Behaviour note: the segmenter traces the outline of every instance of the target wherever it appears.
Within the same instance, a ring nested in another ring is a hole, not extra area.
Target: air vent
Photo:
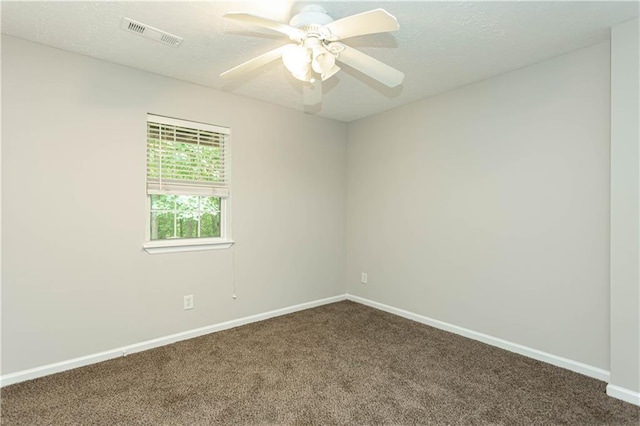
[[[175,47],[179,46],[183,40],[183,38],[144,24],[125,17],[121,22],[121,29],[122,29],[162,43],[168,45]]]

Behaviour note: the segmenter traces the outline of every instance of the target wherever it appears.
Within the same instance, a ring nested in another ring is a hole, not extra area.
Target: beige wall
[[[186,330],[345,293],[345,124],[309,115],[12,38],[2,37],[2,374],[103,351]],[[232,300],[232,250],[149,255],[141,249],[145,236],[145,137],[147,112],[231,127],[232,131],[232,212],[237,300]],[[194,294],[195,310],[185,312],[182,305],[185,294]]]
[[[610,384],[635,392],[636,404],[640,404],[640,208],[640,148],[639,144],[640,112],[639,102],[640,90],[638,79],[640,74],[639,61],[639,26],[638,19],[612,27],[612,95],[611,160],[612,164],[611,185],[611,378]]]
[[[613,383],[634,390],[633,363],[640,349],[628,336],[635,328],[615,325],[640,315],[632,296],[639,290],[627,282],[609,295],[610,192],[612,196],[627,172],[614,163],[630,154],[612,150],[613,170],[609,165],[611,124],[615,133],[615,112],[611,123],[609,44],[601,44],[347,125],[217,91],[3,36],[2,62],[2,375],[253,314],[340,294],[349,293],[610,371]],[[144,252],[145,117],[147,112],[232,127],[233,163],[233,238],[238,242],[232,250],[152,255]],[[194,293],[196,310],[183,312],[182,296]],[[629,83],[629,72],[614,65],[613,79]],[[369,284],[359,284],[361,271],[369,273]],[[635,228],[622,220],[621,235]],[[617,206],[611,206],[613,234]],[[234,279],[238,300],[230,299]]]
[[[603,43],[350,124],[347,152],[347,292],[359,296],[606,370],[609,366],[609,152],[610,69],[608,43]],[[360,272],[368,272],[368,285],[360,284]]]

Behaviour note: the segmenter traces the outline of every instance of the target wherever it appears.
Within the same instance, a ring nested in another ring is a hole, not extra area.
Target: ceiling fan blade
[[[335,36],[339,39],[345,39],[351,37],[375,33],[395,31],[399,29],[399,25],[397,19],[383,9],[377,9],[350,16],[331,22],[325,26]]]
[[[222,73],[220,77],[228,79],[233,79],[252,71],[281,57],[284,50],[289,44],[267,52],[241,64]]]
[[[299,41],[306,36],[305,32],[299,29],[277,21],[246,13],[226,13],[224,17],[241,23],[248,24],[268,29],[285,34],[293,40]]]
[[[316,79],[313,83],[308,84],[304,84],[303,89],[303,98],[305,107],[313,106],[322,103],[322,82],[320,79]]]
[[[359,51],[353,48],[344,45],[343,49],[338,55],[337,60],[350,66],[382,83],[389,87],[395,87],[401,84],[404,78],[404,73],[401,72],[378,60]]]
[[[328,72],[321,75],[322,82],[323,81],[324,81],[336,74],[340,69],[341,68],[336,65],[334,65]]]

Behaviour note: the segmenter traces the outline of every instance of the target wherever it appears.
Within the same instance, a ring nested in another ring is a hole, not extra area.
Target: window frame
[[[142,247],[146,252],[151,254],[194,251],[221,249],[226,249],[231,247],[235,243],[231,237],[231,227],[230,208],[232,195],[230,177],[231,156],[229,139],[230,137],[230,129],[226,128],[228,132],[225,149],[226,151],[225,162],[227,181],[229,192],[227,197],[220,196],[220,237],[177,238],[158,240],[151,240],[151,196],[145,185],[145,211],[146,215],[145,226],[145,242]],[[203,124],[207,126],[221,127],[204,123],[199,123],[194,121],[161,116],[149,113],[145,122],[145,140],[148,139],[147,127],[149,122],[157,122],[153,119],[165,119],[169,122],[174,123],[182,127],[187,127],[198,128],[198,124]],[[148,147],[145,143],[146,148],[145,152],[148,156]],[[147,178],[147,172],[145,172],[145,181]]]

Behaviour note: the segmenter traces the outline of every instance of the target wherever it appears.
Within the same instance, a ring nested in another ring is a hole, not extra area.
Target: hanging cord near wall
[[[232,276],[232,299],[237,299],[236,291],[235,274],[235,244],[233,244],[231,248],[232,256],[231,262],[232,272],[231,270]]]

